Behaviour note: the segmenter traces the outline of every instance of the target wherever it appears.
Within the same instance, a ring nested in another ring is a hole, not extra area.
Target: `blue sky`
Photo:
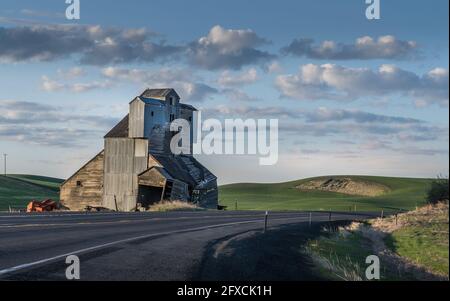
[[[260,167],[257,157],[199,157],[218,176],[221,183],[240,182],[273,182],[326,174],[359,174],[428,177],[448,173],[448,33],[448,1],[381,1],[381,19],[368,21],[365,16],[365,0],[337,1],[326,0],[258,1],[173,1],[125,1],[81,0],[81,20],[67,21],[64,16],[66,5],[64,0],[21,1],[3,0],[0,6],[0,152],[9,153],[9,172],[42,174],[66,178],[102,148],[102,135],[127,112],[127,103],[147,87],[174,86],[185,101],[201,109],[205,116],[224,118],[280,118],[280,160],[275,166]]]

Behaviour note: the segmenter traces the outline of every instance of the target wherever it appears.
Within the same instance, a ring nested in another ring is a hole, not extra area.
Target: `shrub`
[[[449,182],[448,178],[446,178],[438,177],[437,179],[432,182],[427,194],[427,202],[430,204],[436,204],[440,202],[444,202],[449,200]]]

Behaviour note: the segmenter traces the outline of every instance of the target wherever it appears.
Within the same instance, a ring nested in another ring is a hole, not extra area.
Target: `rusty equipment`
[[[50,199],[49,199],[41,202],[37,201],[34,201],[34,200],[29,203],[27,207],[27,211],[28,213],[35,212],[50,212],[56,210],[58,207],[58,203]]]

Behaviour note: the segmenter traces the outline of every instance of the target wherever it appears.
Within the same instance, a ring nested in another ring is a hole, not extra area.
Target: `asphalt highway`
[[[251,231],[260,231],[264,228],[265,212],[247,211],[203,211],[197,212],[144,213],[80,213],[24,214],[12,214],[0,213],[0,280],[65,280],[66,257],[70,255],[78,255],[81,263],[81,280],[195,280],[195,271],[204,259],[207,246],[216,241]],[[268,230],[288,224],[303,224],[328,222],[330,218],[329,212],[269,212],[268,221]],[[374,216],[368,213],[342,213],[332,212],[331,217],[332,221],[357,220]]]

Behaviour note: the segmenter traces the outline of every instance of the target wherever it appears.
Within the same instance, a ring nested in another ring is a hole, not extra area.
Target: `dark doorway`
[[[139,203],[140,201],[142,207],[146,208],[155,203],[160,202],[163,190],[163,188],[162,187],[158,187],[148,186],[139,185]]]

